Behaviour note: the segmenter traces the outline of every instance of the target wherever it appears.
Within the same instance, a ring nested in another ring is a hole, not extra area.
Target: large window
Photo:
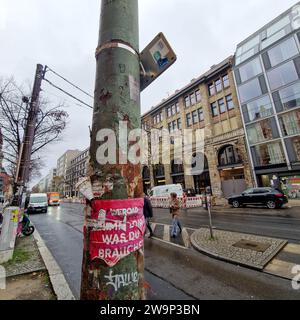
[[[216,93],[215,84],[213,83],[209,85],[209,95],[212,96]]]
[[[257,78],[239,87],[240,98],[242,103],[246,102],[246,101],[259,97],[261,94],[262,96],[262,90],[260,86],[259,79]]]
[[[297,83],[293,85],[279,91],[279,94],[283,107],[285,110],[293,108],[300,106],[300,83]]]
[[[193,124],[195,124],[199,122],[198,114],[197,110],[196,110],[192,112],[192,118]]]
[[[255,54],[259,49],[259,45],[260,39],[259,35],[250,40],[246,43],[239,47],[236,54],[236,64],[239,64],[246,60]]]
[[[227,109],[230,110],[234,109],[234,107],[235,107],[233,102],[232,95],[227,95],[229,96],[226,96]]]
[[[187,126],[188,127],[192,126],[192,118],[190,113],[189,112],[186,116],[186,120]]]
[[[199,108],[198,111],[198,115],[200,123],[202,121],[204,121],[204,117],[203,108]]]
[[[282,146],[280,142],[275,142],[277,143],[270,143],[253,147],[251,148],[255,164],[255,166],[263,166],[281,164],[286,163],[286,161],[284,155]]]
[[[271,89],[275,90],[294,81],[298,79],[298,75],[295,66],[294,61],[288,61],[290,62],[284,64],[280,66],[275,69],[268,72],[268,76]]]
[[[263,49],[269,46],[285,36],[286,34],[285,27],[290,24],[290,20],[289,15],[287,15],[279,21],[275,23],[265,31],[264,39],[262,41],[262,46],[261,44],[262,49]]]
[[[222,91],[222,83],[221,79],[218,79],[215,83],[217,93],[218,92]]]
[[[289,136],[293,135],[300,134],[300,110],[298,110],[296,111],[287,113],[287,114],[282,115],[279,119],[281,127],[282,132],[284,136]]]
[[[185,98],[185,105],[186,107],[190,107],[191,105],[190,97],[188,96],[186,97]]]
[[[254,144],[259,143],[270,140],[277,137],[278,135],[275,131],[276,125],[275,120],[276,119],[272,118],[270,119],[266,119],[254,124],[247,126],[247,133],[249,141],[250,144]]]
[[[244,113],[245,123],[250,122],[273,115],[273,110],[271,102],[269,96],[265,96],[263,97],[258,99],[254,101],[249,103],[246,105],[246,109],[243,109]]]
[[[225,104],[224,99],[220,99],[219,101],[218,99],[219,110],[221,114],[226,112],[226,108]]]
[[[221,149],[219,152],[218,159],[219,157],[219,166],[223,166],[239,164],[243,161],[242,160],[239,154],[237,149],[234,146],[230,145]]]
[[[261,64],[259,58],[255,58],[255,59],[247,63],[239,68],[239,70],[242,82],[244,82],[262,73],[262,69]]]
[[[218,110],[218,106],[217,102],[215,102],[211,104],[211,108],[213,117],[215,117],[219,115]]]
[[[228,75],[224,75],[226,76],[223,76],[223,87],[226,88],[230,86],[229,76]]]
[[[268,53],[271,65],[273,67],[293,57],[299,53],[298,50],[296,43],[294,39],[295,38],[290,38],[268,51]]]
[[[199,102],[201,101],[201,94],[200,90],[198,90],[195,92],[196,96],[196,101]]]

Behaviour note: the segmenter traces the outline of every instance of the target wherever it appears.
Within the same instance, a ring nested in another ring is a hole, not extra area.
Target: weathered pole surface
[[[119,121],[127,121],[127,130],[141,129],[140,94],[139,34],[138,17],[138,0],[102,0],[99,42],[96,52],[97,65],[93,122],[91,134],[90,161],[89,175],[92,183],[94,194],[98,194],[93,201],[134,199],[143,198],[141,174],[141,164],[126,163],[124,159],[127,148],[126,144],[127,136],[119,132]],[[82,271],[81,300],[137,300],[144,299],[144,258],[142,250],[138,250],[123,258],[115,265],[110,267],[101,259],[91,259],[90,249],[92,228],[88,227],[88,221],[91,216],[92,201],[87,203],[86,210],[83,265]],[[117,137],[116,164],[100,164],[97,152],[100,144],[98,134],[101,129],[110,129]]]
[[[17,174],[16,180],[21,192],[19,194],[19,205],[21,205],[22,198],[22,194],[26,191],[26,187],[29,180],[30,170],[31,156],[34,140],[35,133],[35,129],[39,108],[39,97],[41,89],[41,86],[44,75],[44,69],[42,65],[38,64],[36,68],[36,72],[35,76],[33,89],[32,94],[30,101],[30,108],[28,114],[27,125],[24,134],[22,147],[20,151],[20,165]]]

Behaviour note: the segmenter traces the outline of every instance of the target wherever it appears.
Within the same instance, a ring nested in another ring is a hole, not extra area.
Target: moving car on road
[[[28,208],[27,206],[28,213],[36,213],[38,212],[43,213],[47,213],[48,209],[48,199],[47,194],[43,193],[40,193],[36,194],[31,194],[29,199]]]
[[[239,208],[240,206],[253,205],[264,205],[271,209],[281,208],[284,204],[288,203],[288,198],[280,191],[276,189],[272,188],[252,188],[247,190],[240,195],[229,197],[227,202],[235,208]]]
[[[48,195],[48,205],[51,206],[59,206],[60,204],[60,194],[57,192],[50,192],[46,195]]]

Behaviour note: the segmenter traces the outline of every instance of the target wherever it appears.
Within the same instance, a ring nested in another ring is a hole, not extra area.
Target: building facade
[[[185,164],[178,164],[174,157],[175,153],[171,143],[171,159],[170,164],[160,164],[144,166],[142,172],[145,193],[151,186],[179,183],[186,189],[194,189],[197,194],[202,194],[209,186],[218,200],[239,193],[248,187],[254,186],[248,156],[244,130],[237,97],[233,73],[233,56],[214,66],[208,71],[182,89],[177,91],[171,96],[142,116],[142,126],[147,132],[152,128],[168,130],[170,134],[187,129],[204,129],[204,152],[197,155],[194,147],[190,151],[194,158],[201,158],[204,163],[204,171],[198,172],[192,169],[192,174]],[[163,155],[159,154],[161,160]]]
[[[252,170],[258,186],[272,186],[280,188],[286,192],[291,198],[300,197],[300,40],[300,32],[297,11],[295,6],[272,21],[237,46],[235,61],[234,72],[244,127],[246,132]]]
[[[65,197],[67,194],[67,188],[66,179],[67,169],[70,165],[71,164],[71,160],[75,158],[76,156],[80,154],[80,151],[78,150],[69,150],[65,152],[57,161],[56,175],[62,179],[61,188],[60,190],[61,196]]]
[[[66,176],[65,188],[67,197],[78,197],[79,195],[77,188],[76,190],[76,185],[78,181],[81,177],[85,177],[87,175],[87,171],[89,159],[89,148],[80,153],[76,156],[70,161],[70,165],[67,167]]]

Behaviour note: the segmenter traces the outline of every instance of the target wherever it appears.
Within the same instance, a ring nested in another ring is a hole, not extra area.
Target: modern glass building
[[[251,156],[252,168],[258,186],[272,186],[281,187],[291,198],[300,197],[300,28],[300,8],[299,3],[278,17],[237,46],[235,57],[234,73],[249,150]]]

